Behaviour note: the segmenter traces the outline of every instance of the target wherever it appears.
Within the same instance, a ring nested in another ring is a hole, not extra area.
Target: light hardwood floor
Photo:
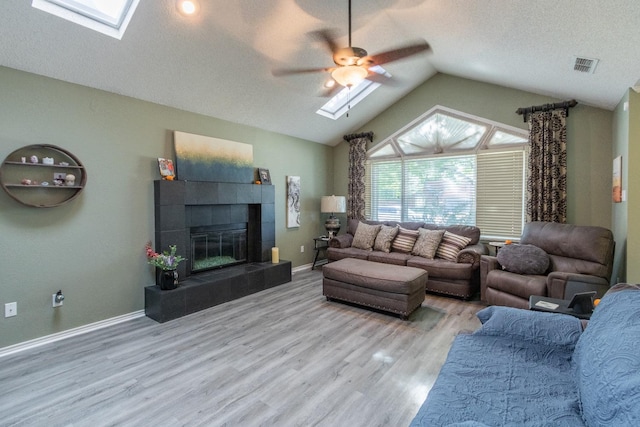
[[[385,314],[326,300],[322,295],[321,271],[307,271],[294,274],[293,282],[163,324],[145,317],[1,358],[0,363],[0,425],[5,426],[315,426],[407,426],[426,397],[445,359],[453,337],[459,332],[474,330],[480,325],[474,314],[484,305],[450,298],[427,295],[423,304],[407,321]]]

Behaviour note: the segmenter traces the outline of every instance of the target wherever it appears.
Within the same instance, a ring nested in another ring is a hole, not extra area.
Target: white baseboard
[[[293,268],[292,269],[292,274],[293,274],[311,269],[313,264],[311,263],[303,265]]]
[[[0,348],[0,358],[23,351],[72,337],[90,332],[110,326],[145,316],[144,309],[138,311],[100,321],[46,336],[2,348]]]

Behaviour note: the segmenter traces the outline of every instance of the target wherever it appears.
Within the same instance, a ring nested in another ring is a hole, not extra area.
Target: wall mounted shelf
[[[71,153],[57,146],[40,144],[26,146],[18,149],[8,155],[0,167],[0,184],[6,193],[15,200],[25,205],[33,207],[56,207],[75,199],[85,187],[87,179],[86,170],[80,161]],[[61,183],[68,175],[75,175],[74,184]],[[42,163],[44,158],[52,159],[52,163],[48,164]],[[37,161],[31,162],[32,155],[36,157]],[[30,185],[23,182],[29,181]]]

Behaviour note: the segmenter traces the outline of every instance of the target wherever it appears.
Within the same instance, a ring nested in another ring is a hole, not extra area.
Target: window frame
[[[406,201],[405,162],[415,159],[433,159],[441,157],[475,156],[475,187],[474,196],[469,198],[475,202],[473,225],[478,224],[478,213],[480,209],[487,210],[479,195],[484,193],[478,190],[479,172],[486,178],[487,172],[480,170],[479,157],[485,156],[482,161],[486,161],[487,156],[496,155],[495,159],[512,157],[515,165],[521,159],[522,170],[512,171],[508,168],[495,173],[504,173],[504,187],[512,187],[514,182],[521,192],[513,188],[514,200],[510,201],[508,193],[500,200],[501,204],[497,208],[513,209],[509,214],[509,226],[505,225],[503,233],[496,233],[496,227],[490,227],[491,233],[482,234],[482,239],[519,238],[524,224],[524,207],[526,193],[525,180],[527,157],[528,131],[441,106],[437,105],[368,150],[366,163],[365,210],[367,218],[374,218],[378,216],[371,213],[376,199],[373,188],[372,175],[375,163],[386,162],[399,162],[402,173],[400,217],[390,218],[382,218],[382,220],[411,221],[409,214],[409,205]],[[484,126],[486,130],[472,149],[446,151],[435,154],[408,154],[403,151],[397,140],[404,135],[438,114]],[[500,139],[506,139],[506,142],[495,142],[494,138],[500,131],[508,138],[498,135]],[[510,134],[515,142],[508,142]]]

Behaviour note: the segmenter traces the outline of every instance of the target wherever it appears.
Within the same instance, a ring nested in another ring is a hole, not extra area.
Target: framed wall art
[[[270,173],[268,169],[260,168],[258,168],[258,175],[259,179],[261,182],[261,184],[271,185],[271,180]]]
[[[174,165],[172,160],[163,158],[158,158],[158,162],[160,174],[163,179],[173,179],[175,175]]]
[[[615,203],[622,203],[622,156],[619,156],[613,159],[613,172],[612,195],[612,201]]]
[[[178,179],[190,181],[225,182],[240,183],[249,183],[253,181],[254,172],[253,163],[253,145],[182,132],[174,130],[174,146],[176,154],[176,174]]]
[[[300,227],[301,203],[300,196],[301,198],[301,180],[299,176],[287,176],[287,228],[295,228]]]

